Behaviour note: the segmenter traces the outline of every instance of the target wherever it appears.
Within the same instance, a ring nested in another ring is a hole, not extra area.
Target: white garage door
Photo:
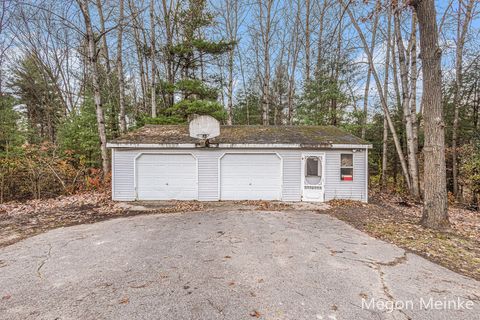
[[[223,200],[281,200],[281,159],[275,154],[225,154],[220,161],[220,198]]]
[[[137,199],[142,200],[196,200],[198,195],[197,186],[197,167],[196,160],[192,155],[184,154],[143,154],[136,160],[137,174],[136,178],[137,184]]]

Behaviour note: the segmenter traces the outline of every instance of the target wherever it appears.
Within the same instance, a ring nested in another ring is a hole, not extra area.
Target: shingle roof
[[[210,140],[210,144],[290,144],[299,145],[303,147],[327,147],[333,144],[346,144],[369,145],[368,142],[333,126],[271,126],[249,125],[233,125],[231,126],[221,126],[220,131],[220,135]],[[129,144],[192,144],[199,142],[198,140],[189,136],[188,125],[147,125],[109,142],[116,145]]]

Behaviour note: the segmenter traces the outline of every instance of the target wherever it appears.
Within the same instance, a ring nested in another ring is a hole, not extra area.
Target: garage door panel
[[[168,200],[172,199],[181,200],[188,200],[197,199],[197,179],[196,160],[192,155],[174,154],[143,154],[137,160],[137,198],[140,200]]]
[[[254,154],[226,154],[220,161],[221,170],[220,183],[221,200],[281,200],[281,159],[275,154]]]

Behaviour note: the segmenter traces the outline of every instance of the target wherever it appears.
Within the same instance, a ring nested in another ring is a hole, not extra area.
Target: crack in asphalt
[[[50,258],[52,249],[52,246],[49,242],[48,244],[49,248],[46,255],[45,259],[42,260],[38,266],[36,271],[39,278],[44,279],[42,274],[41,271],[42,268],[45,264]]]
[[[385,279],[385,273],[382,267],[391,267],[399,265],[405,263],[407,260],[407,253],[408,252],[404,251],[403,255],[399,257],[395,257],[393,260],[386,262],[380,262],[376,261],[372,263],[373,267],[372,269],[376,270],[379,276],[383,292],[388,299],[396,306],[396,300],[391,291]],[[412,318],[406,314],[404,310],[400,309],[394,309],[403,315],[407,320],[411,320]]]

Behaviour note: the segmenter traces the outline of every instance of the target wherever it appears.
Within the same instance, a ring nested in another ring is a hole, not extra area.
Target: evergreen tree
[[[215,79],[215,75],[208,75],[210,65],[215,58],[233,49],[235,43],[227,41],[210,39],[206,36],[207,30],[214,25],[214,15],[207,10],[207,0],[188,0],[179,15],[180,23],[180,41],[169,48],[169,56],[173,58],[181,73],[180,79],[174,83],[160,82],[160,92],[165,96],[173,94],[179,101],[161,110],[159,115],[156,119],[148,118],[144,121],[148,123],[162,123],[166,124],[187,122],[191,114],[205,114],[213,116],[219,120],[223,120],[226,114],[222,104],[218,102],[218,90],[212,86],[212,79]]]
[[[44,140],[55,141],[57,128],[60,121],[64,113],[63,106],[57,85],[51,76],[54,73],[32,55],[26,55],[14,69],[12,80],[10,86],[19,98],[19,103],[24,104],[26,108],[26,113],[29,127],[33,132],[29,136],[29,142],[35,142],[38,140]]]

